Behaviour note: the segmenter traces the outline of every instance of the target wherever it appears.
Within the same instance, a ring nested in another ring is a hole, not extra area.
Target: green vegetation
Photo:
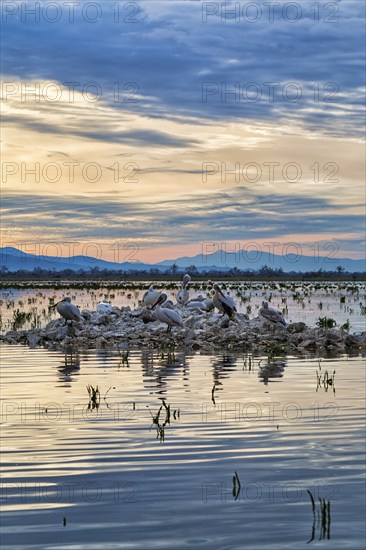
[[[268,341],[266,347],[266,352],[268,356],[268,361],[270,361],[279,356],[284,356],[285,354],[285,344],[274,341]]]
[[[336,323],[335,319],[326,317],[319,317],[317,322],[316,324],[319,328],[327,330],[335,327],[337,323]]]
[[[284,272],[282,268],[277,269],[264,265],[255,271],[239,269],[235,267],[225,271],[218,270],[200,271],[196,266],[192,265],[186,268],[181,268],[174,264],[163,271],[153,267],[145,270],[113,270],[101,269],[97,267],[86,270],[82,269],[75,271],[71,269],[67,269],[60,271],[49,270],[38,267],[29,272],[23,269],[13,272],[8,271],[6,266],[0,267],[1,276],[3,281],[1,288],[9,288],[8,282],[14,289],[17,282],[41,282],[49,284],[60,284],[76,286],[81,283],[99,284],[104,283],[116,284],[131,281],[148,281],[152,280],[159,281],[181,281],[183,273],[189,273],[193,280],[200,280],[217,279],[231,281],[323,281],[327,280],[344,281],[366,281],[366,273],[354,272],[352,273],[337,269],[330,271],[322,270],[303,272]]]
[[[41,319],[40,315],[37,314],[37,310],[34,306],[30,311],[26,312],[19,309],[14,310],[13,314],[13,318],[11,322],[11,329],[16,331],[22,329],[26,323],[30,322],[30,329],[40,328]]]
[[[153,415],[150,410],[152,418],[153,425],[155,425],[157,433],[157,439],[163,442],[165,438],[165,429],[166,425],[169,425],[171,420],[171,416],[173,416],[173,419],[176,420],[180,417],[180,410],[175,408],[171,414],[171,406],[166,404],[165,400],[162,398],[162,404],[158,410],[157,414]],[[161,423],[160,414],[164,408],[165,414],[165,418]]]

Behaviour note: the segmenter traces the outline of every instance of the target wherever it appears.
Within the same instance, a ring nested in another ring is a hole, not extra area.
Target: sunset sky
[[[3,199],[2,246],[35,247],[48,254],[86,253],[106,259],[124,261],[134,249],[134,260],[152,262],[200,253],[207,243],[225,243],[228,248],[257,242],[266,251],[270,242],[279,254],[288,242],[296,242],[309,254],[317,242],[325,252],[330,242],[335,243],[340,257],[362,258],[364,254],[364,199],[365,171],[364,108],[365,4],[360,0],[278,2],[217,2],[153,0],[78,2],[60,2],[2,1],[2,195]],[[116,258],[116,242],[124,251]]]

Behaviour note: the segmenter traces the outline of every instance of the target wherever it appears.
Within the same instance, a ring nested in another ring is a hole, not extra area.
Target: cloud
[[[19,224],[34,236],[39,235],[41,240],[46,233],[50,239],[66,240],[125,239],[155,246],[213,241],[252,240],[257,238],[282,239],[298,232],[300,227],[303,235],[328,234],[331,226],[335,234],[348,233],[351,223],[353,228],[352,248],[360,247],[363,236],[364,217],[360,214],[348,214],[346,208],[328,199],[321,199],[304,196],[262,195],[240,186],[228,192],[216,192],[183,196],[175,200],[153,200],[138,203],[125,196],[116,200],[110,195],[91,197],[72,196],[64,197],[56,195],[43,197],[35,195],[5,194],[3,201],[4,216],[3,223]]]
[[[49,181],[22,178],[18,172],[8,184],[21,191],[4,196],[4,225],[10,233],[42,239],[131,239],[154,246],[212,240],[280,239],[301,232],[304,236],[319,233],[319,238],[331,232],[352,250],[361,250],[363,222],[356,208],[362,191],[360,143],[364,137],[364,74],[365,4],[358,0],[316,3],[311,0],[276,4],[274,21],[268,17],[268,1],[256,0],[262,15],[256,23],[244,19],[243,10],[248,1],[211,2],[215,12],[204,17],[207,4],[202,2],[136,0],[140,10],[132,15],[121,8],[116,16],[117,3],[98,2],[103,14],[95,24],[86,21],[83,0],[75,5],[74,21],[68,21],[66,3],[61,1],[62,19],[51,24],[42,12],[38,23],[28,14],[25,23],[21,8],[35,2],[18,2],[20,12],[4,18],[2,65],[5,83],[14,82],[25,89],[26,100],[10,94],[3,106],[3,123],[7,131],[5,145],[10,162],[31,164],[58,158],[64,173],[59,184],[63,195],[49,195]],[[230,188],[246,178],[210,176],[205,183],[201,176],[203,163],[212,162],[231,170],[236,164],[257,163],[263,168],[266,161],[281,163],[273,186],[264,180],[241,187]],[[121,176],[126,176],[124,158],[139,162],[139,182],[135,185],[116,179],[111,164],[120,160]],[[303,178],[297,185],[282,181],[282,168],[290,161],[297,161],[303,170]],[[103,167],[103,178],[94,184],[83,178],[82,169],[91,160]],[[52,83],[62,88],[62,100],[54,102],[48,97],[35,100],[31,89],[36,84],[53,95]],[[283,15],[283,4],[301,5],[301,18],[294,23]],[[79,163],[74,183],[67,180],[64,155]],[[339,182],[331,185],[324,180],[330,172],[325,167],[338,162]],[[321,180],[315,186],[313,170],[318,162]],[[338,22],[328,20],[334,8]],[[237,16],[227,13],[240,7]],[[76,90],[70,101],[70,87]]]
[[[200,141],[193,138],[185,138],[154,130],[139,129],[128,131],[124,131],[116,132],[108,130],[109,126],[106,120],[104,124],[95,122],[93,123],[94,129],[85,130],[79,129],[71,125],[62,125],[62,121],[58,124],[54,124],[43,121],[39,121],[20,115],[10,116],[5,114],[2,118],[3,124],[9,124],[42,133],[56,134],[67,136],[76,136],[101,142],[125,144],[139,146],[160,147],[158,146],[166,147],[179,148],[197,145]]]
[[[52,24],[41,16],[38,23],[9,16],[3,27],[4,36],[3,69],[5,74],[16,75],[21,79],[38,79],[79,83],[79,89],[93,81],[101,88],[103,99],[117,111],[137,112],[152,117],[193,117],[204,120],[247,120],[294,121],[309,127],[336,135],[341,134],[360,136],[363,123],[362,91],[365,85],[363,48],[365,33],[365,7],[363,2],[338,2],[339,10],[332,16],[332,3],[319,3],[319,21],[317,21],[313,1],[301,2],[301,18],[291,23],[292,11],[283,13],[282,3],[274,13],[274,21],[270,20],[268,2],[256,0],[262,14],[257,22],[250,22],[251,15],[243,16],[243,10],[247,2],[213,2],[218,11],[204,19],[205,3],[199,2],[181,2],[157,2],[141,1],[135,24],[129,21],[126,13],[120,13],[118,22],[114,22],[114,14],[101,3],[102,17],[95,25],[85,20],[82,2],[75,10],[74,23],[67,22],[65,13],[60,21]],[[129,83],[138,87],[136,103],[125,102]],[[239,10],[237,18],[226,14],[237,6]],[[248,98],[256,89],[258,93],[258,102]],[[302,98],[294,102],[297,87]],[[116,82],[120,88],[116,97]],[[231,93],[237,84],[237,93]],[[335,119],[334,108],[339,112]]]

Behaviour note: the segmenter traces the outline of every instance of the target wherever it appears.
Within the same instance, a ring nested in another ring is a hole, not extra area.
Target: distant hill
[[[318,257],[299,255],[291,255],[285,256],[270,254],[268,252],[248,251],[243,250],[238,253],[231,252],[225,253],[219,251],[205,255],[201,254],[191,257],[182,257],[172,260],[166,260],[156,264],[150,264],[129,262],[117,263],[86,256],[61,257],[41,256],[26,253],[11,247],[0,248],[0,267],[5,266],[11,272],[19,270],[32,271],[37,268],[59,271],[67,269],[75,271],[97,268],[101,269],[129,271],[129,270],[146,271],[153,269],[164,271],[175,264],[179,271],[184,270],[193,265],[200,271],[208,271],[212,270],[224,272],[236,267],[241,270],[255,271],[266,265],[273,269],[281,269],[285,272],[300,272],[317,271],[321,269],[325,271],[335,271],[338,265],[350,272],[364,272],[366,268],[366,260],[356,260],[345,258]]]
[[[86,270],[95,268],[113,270],[129,270],[133,269],[140,270],[149,270],[152,266],[148,264],[127,262],[121,263],[110,262],[103,260],[87,256],[58,257],[46,256],[42,256],[26,253],[12,247],[0,248],[0,266],[6,266],[9,271],[25,270],[30,271],[37,268],[59,271],[69,269],[76,271],[81,269]],[[167,270],[165,266],[160,269]]]
[[[273,269],[282,269],[286,272],[301,272],[316,271],[320,269],[327,271],[336,270],[337,266],[342,266],[346,271],[353,272],[364,272],[366,269],[366,261],[343,258],[316,257],[312,256],[290,254],[286,256],[272,254],[262,251],[250,251],[242,250],[239,252],[224,252],[218,251],[208,255],[200,254],[193,257],[180,257],[174,260],[166,260],[160,263],[161,266],[169,267],[174,263],[180,267],[185,268],[194,265],[200,269],[208,269],[208,266],[214,266],[219,269],[228,270],[236,267],[241,270],[256,270],[265,265]]]

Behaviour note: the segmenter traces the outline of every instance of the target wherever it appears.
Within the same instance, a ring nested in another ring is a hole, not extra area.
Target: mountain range
[[[182,271],[193,265],[197,268],[199,272],[212,270],[224,272],[236,267],[241,270],[255,271],[266,265],[273,269],[281,269],[285,272],[296,272],[317,271],[321,268],[325,271],[334,271],[339,266],[350,272],[364,272],[366,268],[366,260],[357,260],[346,258],[332,258],[323,256],[287,255],[277,255],[262,251],[247,251],[243,249],[239,252],[227,252],[217,251],[210,254],[201,254],[190,257],[186,256],[153,264],[149,264],[138,262],[126,262],[120,263],[107,261],[87,256],[55,257],[30,254],[13,247],[0,248],[0,267],[5,267],[11,272],[21,270],[32,271],[37,268],[59,271],[69,269],[76,271],[81,269],[88,270],[95,268],[113,270],[129,270],[144,271],[152,269],[156,269],[163,272],[175,264],[178,271]]]

